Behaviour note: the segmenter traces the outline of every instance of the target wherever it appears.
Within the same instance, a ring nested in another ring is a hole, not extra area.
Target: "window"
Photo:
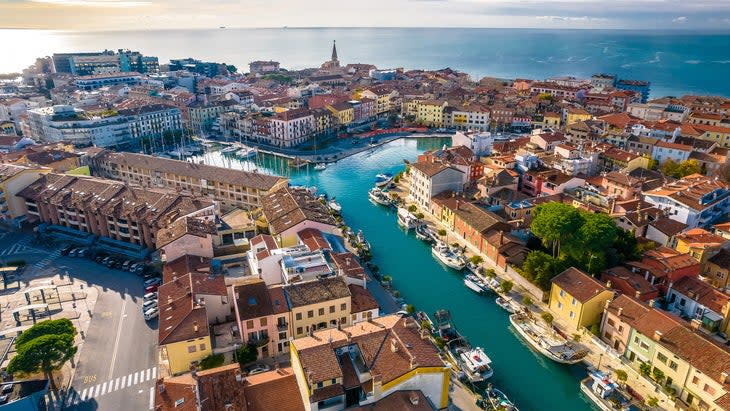
[[[199,346],[200,351],[205,351],[206,349],[206,344],[202,343]]]
[[[299,335],[303,333],[303,331],[302,327],[297,327],[297,331],[296,329],[297,335]]]
[[[342,311],[346,311],[347,307],[347,304],[346,303],[342,303],[340,306],[340,310]]]
[[[318,313],[319,316],[323,316],[325,313],[325,309],[323,308],[319,308]]]
[[[260,320],[260,326],[264,327],[267,326],[267,319],[266,317],[262,317]]]
[[[314,311],[313,310],[309,310],[307,314],[308,318],[313,318],[314,314]]]
[[[318,382],[317,384],[317,388],[323,388],[323,382]]]
[[[279,332],[278,335],[278,339],[281,340],[285,340],[287,337],[286,332]]]
[[[175,401],[175,407],[178,407],[183,405],[184,403],[184,398],[181,398]]]
[[[560,302],[559,301],[557,305],[558,309],[562,309],[562,303]]]
[[[670,361],[669,366],[669,368],[675,371],[676,371],[678,366],[676,362],[672,361]]]
[[[569,314],[569,316],[571,319],[575,317],[575,313],[572,311],[570,311]]]
[[[694,376],[692,380],[692,383],[696,385],[697,384],[699,383],[699,378],[696,376]]]
[[[666,363],[667,359],[668,359],[667,356],[662,353],[657,353],[657,359],[663,363]]]
[[[612,319],[608,319],[607,321],[608,325],[612,326],[613,328],[615,325],[615,321]]]
[[[194,345],[190,346],[188,346],[188,351],[189,353],[193,353],[196,352],[196,346]]]
[[[302,320],[302,313],[296,313],[296,320]]]
[[[574,307],[577,303],[577,301],[574,297],[572,300],[572,304]]]
[[[564,297],[565,293],[564,290],[560,290],[560,294],[559,292],[560,297]]]
[[[703,388],[703,392],[704,391],[710,394],[710,395],[714,395],[715,393],[715,389],[707,384],[705,384]]]
[[[254,327],[254,321],[252,320],[248,320],[246,323],[246,328],[250,329]]]
[[[623,333],[623,326],[619,326],[618,328],[618,332],[621,333]]]
[[[335,313],[335,306],[333,305],[332,304],[329,308],[329,313]]]
[[[340,320],[340,324],[346,324],[347,322],[347,318],[345,317],[341,317]]]

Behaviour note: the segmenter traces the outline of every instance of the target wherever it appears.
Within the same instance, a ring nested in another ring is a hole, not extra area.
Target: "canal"
[[[213,152],[195,160],[222,166],[247,169],[256,168],[290,177],[293,185],[317,186],[320,191],[335,197],[342,206],[344,219],[354,230],[362,229],[372,248],[374,263],[379,266],[382,275],[391,275],[395,287],[409,304],[432,315],[437,309],[445,308],[450,310],[456,326],[472,345],[482,347],[492,360],[494,369],[493,384],[505,392],[522,411],[541,410],[575,411],[592,409],[579,390],[579,380],[586,375],[583,367],[558,365],[532,351],[509,327],[508,314],[495,305],[492,297],[478,295],[465,287],[460,274],[441,265],[432,257],[429,246],[401,230],[396,223],[394,213],[369,201],[367,195],[377,173],[385,171],[396,173],[404,168],[403,159],[414,161],[422,151],[448,144],[449,139],[401,139],[330,164],[325,171],[287,170],[284,161],[263,155],[256,163],[237,161]]]

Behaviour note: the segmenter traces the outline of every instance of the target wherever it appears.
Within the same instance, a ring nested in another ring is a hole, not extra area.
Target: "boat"
[[[512,304],[510,300],[500,296],[495,299],[495,303],[501,308],[511,314],[514,314],[518,312],[518,309]]]
[[[449,310],[441,309],[435,312],[434,317],[436,321],[434,332],[445,341],[447,346],[458,344],[463,342],[463,338],[459,332],[456,329],[453,324]]]
[[[491,360],[486,354],[481,347],[468,348],[457,348],[459,363],[461,369],[466,375],[470,382],[474,383],[483,381],[491,378],[493,374],[493,370],[491,367]]]
[[[418,219],[411,213],[405,208],[400,207],[397,212],[397,216],[398,224],[402,227],[408,230],[414,229],[418,224]]]
[[[234,146],[229,146],[220,150],[221,153],[229,153],[236,152],[238,149],[238,147]]]
[[[476,292],[481,294],[489,290],[485,283],[477,276],[472,274],[468,274],[464,276],[464,283],[467,287]]]
[[[495,292],[499,292],[501,283],[500,279],[496,277],[493,277],[493,278],[486,280],[486,285],[490,288]]]
[[[176,157],[179,158],[185,156],[191,156],[195,153],[189,150],[184,148],[179,148],[181,149],[175,149],[168,152],[168,156],[169,155],[174,158]]]
[[[524,314],[518,313],[510,315],[510,322],[519,335],[535,350],[553,361],[564,364],[575,364],[583,360],[589,352],[578,346],[559,335],[555,331],[531,318]]]
[[[257,152],[257,149],[252,147],[248,147],[244,146],[245,147],[241,149],[236,152],[236,155],[243,158],[250,158],[256,156]]]
[[[625,411],[642,410],[633,400],[631,396],[624,392],[616,382],[611,379],[607,373],[599,371],[591,371],[587,378],[583,379],[580,384],[580,389],[600,410],[607,411],[616,411],[618,410]]]
[[[486,396],[486,409],[497,411],[518,411],[518,409],[507,396],[501,391],[493,387],[493,386],[490,382],[485,390]]]
[[[392,205],[392,200],[388,197],[387,193],[382,191],[380,188],[374,187],[368,193],[369,198],[376,203],[381,205],[388,206]]]
[[[314,166],[314,170],[318,171],[322,171],[326,169],[326,167],[327,167],[325,163],[318,163]]]
[[[338,214],[341,212],[342,208],[340,204],[336,202],[335,198],[332,198],[327,204],[330,209],[335,213]]]
[[[456,270],[462,270],[466,264],[464,260],[459,256],[453,253],[449,247],[444,242],[438,241],[432,248],[432,254],[440,261],[447,266]]]
[[[425,224],[421,224],[423,225],[420,225],[415,228],[415,232],[416,238],[422,241],[424,241],[428,243],[432,243],[434,242],[434,238],[427,225]]]
[[[476,275],[480,275],[482,270],[480,266],[470,261],[468,261],[466,266],[467,270],[473,274]]]
[[[380,188],[388,186],[392,181],[394,176],[390,173],[382,173],[377,175],[376,174],[375,186]]]
[[[419,311],[416,313],[416,317],[422,329],[427,328],[429,332],[433,332],[435,327],[433,322],[427,314],[423,311]]]
[[[370,245],[368,241],[366,240],[362,231],[363,230],[358,230],[357,236],[356,236],[358,244],[360,244],[363,250],[370,250]]]

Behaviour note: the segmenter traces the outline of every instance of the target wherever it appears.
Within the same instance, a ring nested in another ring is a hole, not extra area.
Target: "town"
[[[513,329],[513,346],[526,345],[518,354],[533,364],[544,358],[554,367],[582,366],[572,390],[597,409],[730,410],[730,98],[693,95],[653,98],[649,80],[623,79],[611,74],[530,79],[473,78],[455,69],[412,70],[340,63],[334,41],[321,67],[288,71],[275,61],[251,61],[247,72],[230,64],[181,58],[160,64],[158,58],[126,49],[41,56],[26,71],[0,76],[0,259],[4,290],[0,295],[1,410],[354,410],[529,409],[511,394],[519,389],[504,382],[489,344],[465,332],[448,303],[429,313],[430,304],[399,290],[399,272],[383,272],[378,254],[408,245],[419,246],[413,265],[425,260],[458,277],[464,296],[481,298],[471,313],[496,305],[503,322],[487,326]],[[399,140],[437,142],[406,161],[373,165],[379,172],[347,181],[345,160],[360,161]],[[359,213],[350,203],[377,213],[406,234],[395,238],[351,225]],[[295,184],[296,178],[328,174],[357,194],[349,199],[336,188]],[[437,290],[440,277],[423,277]],[[271,162],[283,162],[285,170],[270,170]]]

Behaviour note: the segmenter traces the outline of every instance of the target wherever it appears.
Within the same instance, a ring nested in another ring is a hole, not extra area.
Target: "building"
[[[604,310],[601,322],[600,333],[600,338],[619,354],[624,355],[631,341],[629,338],[632,332],[632,328],[629,324],[636,321],[650,311],[650,308],[639,301],[633,298],[628,294],[621,294],[616,299],[607,301]]]
[[[223,113],[234,110],[235,106],[239,104],[236,100],[219,100],[212,102],[198,101],[188,105],[188,116],[191,128],[196,131],[205,130],[207,131],[212,129],[214,123],[215,123]]]
[[[36,167],[5,164],[0,164],[0,222],[5,223],[18,223],[26,218],[27,210],[26,203],[23,198],[16,196],[20,192],[43,175],[52,171],[44,167]]]
[[[260,359],[289,353],[289,340],[292,335],[289,309],[282,287],[274,287],[268,288],[265,282],[260,280],[255,280],[234,286],[233,293],[235,302],[234,307],[238,326],[243,343],[257,347]]]
[[[132,86],[140,84],[143,78],[140,74],[131,72],[113,72],[111,73],[90,75],[78,77],[74,80],[76,87],[84,91],[95,90],[104,87],[121,85]]]
[[[650,82],[646,81],[634,80],[617,80],[614,86],[616,89],[636,92],[640,93],[641,97],[641,103],[647,103],[650,93]]]
[[[220,75],[227,75],[227,67],[221,63],[209,62],[204,62],[196,59],[188,58],[183,58],[181,59],[171,59],[167,69],[172,72],[179,71],[185,71],[211,78]]]
[[[672,249],[665,247],[657,247],[656,249],[650,250],[645,252],[640,261],[632,261],[625,263],[632,271],[640,274],[651,284],[659,288],[662,294],[666,294],[669,287],[684,277],[697,277],[701,271],[701,265],[698,261],[688,254],[682,254]]]
[[[307,228],[314,228],[324,233],[337,234],[336,222],[329,212],[328,208],[323,204],[307,190],[302,188],[284,187],[268,194],[261,199],[262,213],[268,225],[269,233],[276,239],[280,246],[285,247],[296,245],[299,241],[299,232]]]
[[[730,318],[730,296],[696,277],[684,277],[670,286],[666,296],[667,310],[685,318],[699,321],[701,327],[710,332],[727,332]]]
[[[270,61],[256,61],[249,63],[249,69],[251,74],[261,75],[278,72],[280,69],[280,64],[279,62],[268,60]]]
[[[279,147],[291,147],[300,145],[309,141],[315,133],[318,127],[315,124],[314,117],[308,109],[302,108],[298,109],[287,110],[276,114],[269,119],[270,128],[269,139],[269,144]]]
[[[290,321],[293,338],[299,338],[321,329],[341,327],[352,324],[351,319],[351,294],[345,280],[340,277],[332,277],[319,280],[295,283],[283,288],[290,311]]]
[[[444,110],[447,105],[447,101],[430,100],[424,101],[417,104],[416,115],[416,122],[427,127],[444,127]]]
[[[465,132],[457,131],[452,137],[452,147],[463,146],[468,147],[477,157],[491,155],[494,139],[490,132]]]
[[[687,225],[691,228],[696,227],[706,227],[722,219],[730,210],[730,190],[726,184],[721,181],[695,174],[652,190],[644,191],[643,196],[644,200],[667,212],[669,217]]]
[[[454,107],[448,106],[444,111],[445,118],[444,123],[445,126],[455,127],[457,130],[466,131],[487,132],[490,127],[490,117],[491,111],[488,107],[474,104]]]
[[[453,212],[454,216],[454,224],[451,228],[456,235],[460,237],[475,248],[483,252],[486,251],[486,240],[485,236],[491,231],[510,232],[512,227],[501,217],[494,213],[469,202],[457,199]]]
[[[145,56],[138,52],[134,51],[119,49],[116,53],[111,50],[106,50],[102,52],[70,53],[55,53],[53,56],[53,64],[56,73],[69,73],[75,76],[84,76],[98,74],[124,72],[155,73],[159,71],[159,63],[157,57]]]
[[[311,336],[294,340],[291,345],[291,357],[292,365],[306,410],[341,410],[358,406],[376,409],[409,409],[415,404],[420,404],[419,398],[423,398],[424,407],[429,401],[435,408],[442,409],[448,406],[450,368],[444,365],[434,346],[420,335],[420,326],[413,318],[391,315],[343,329],[317,331]],[[395,400],[404,393],[406,401],[384,403]],[[412,401],[406,399],[416,396]]]
[[[158,230],[165,227],[180,218],[191,217],[212,217],[215,213],[215,205],[211,200],[178,193],[174,190],[133,186],[107,179],[50,173],[44,175],[18,193],[17,196],[25,200],[28,218],[32,222],[40,222],[53,226],[59,231],[74,235],[80,232],[121,242],[138,245],[142,249],[156,249],[156,238]]]
[[[36,379],[32,380],[14,381],[5,382],[3,385],[4,395],[3,393],[4,400],[2,405],[0,405],[0,410],[5,411],[44,411],[48,409],[48,405],[49,381],[46,379]]]
[[[730,279],[730,250],[722,249],[719,252],[708,259],[703,267],[702,273],[702,277],[716,288],[721,289],[727,289],[729,285],[728,282]]]
[[[565,126],[571,125],[578,122],[583,121],[591,120],[594,116],[592,114],[583,109],[575,107],[568,107],[563,110],[563,116],[562,121]]]
[[[656,300],[661,295],[658,287],[652,284],[643,276],[639,273],[630,270],[623,266],[618,266],[607,269],[601,273],[600,280],[606,284],[608,288],[615,290],[622,294],[642,302],[648,302],[652,300]]]
[[[549,306],[550,310],[555,313],[558,320],[567,323],[572,330],[579,330],[584,327],[588,327],[599,323],[606,302],[613,299],[613,292],[606,288],[606,286],[587,274],[575,268],[571,267],[555,277],[551,281],[551,286]]]
[[[156,237],[156,244],[157,248],[160,252],[162,261],[171,261],[186,255],[198,256],[211,259],[214,255],[213,246],[213,239],[216,234],[216,224],[213,218],[200,218],[186,217],[181,218],[158,230]]]
[[[728,241],[721,236],[711,233],[703,228],[694,228],[675,235],[675,239],[674,248],[679,252],[685,254],[689,254],[702,263],[706,262],[708,258],[717,253]]]
[[[353,106],[346,101],[335,102],[335,103],[326,105],[326,107],[337,119],[337,123],[339,127],[345,127],[354,121],[354,110]]]
[[[460,193],[464,190],[465,177],[464,173],[460,170],[441,163],[423,162],[412,163],[410,168],[411,180],[409,191],[409,197],[425,210],[430,209],[431,199],[438,194],[447,191]]]
[[[217,201],[221,209],[225,211],[238,207],[250,210],[261,206],[263,197],[276,190],[287,185],[287,180],[280,177],[188,162],[132,153],[103,150],[89,160],[93,174],[122,181],[129,184],[136,184],[148,187],[163,187],[176,190],[182,190]]]
[[[655,143],[653,147],[651,156],[661,165],[670,159],[676,163],[680,163],[689,159],[689,157],[693,150],[691,146],[683,144],[664,141],[660,140]]]

